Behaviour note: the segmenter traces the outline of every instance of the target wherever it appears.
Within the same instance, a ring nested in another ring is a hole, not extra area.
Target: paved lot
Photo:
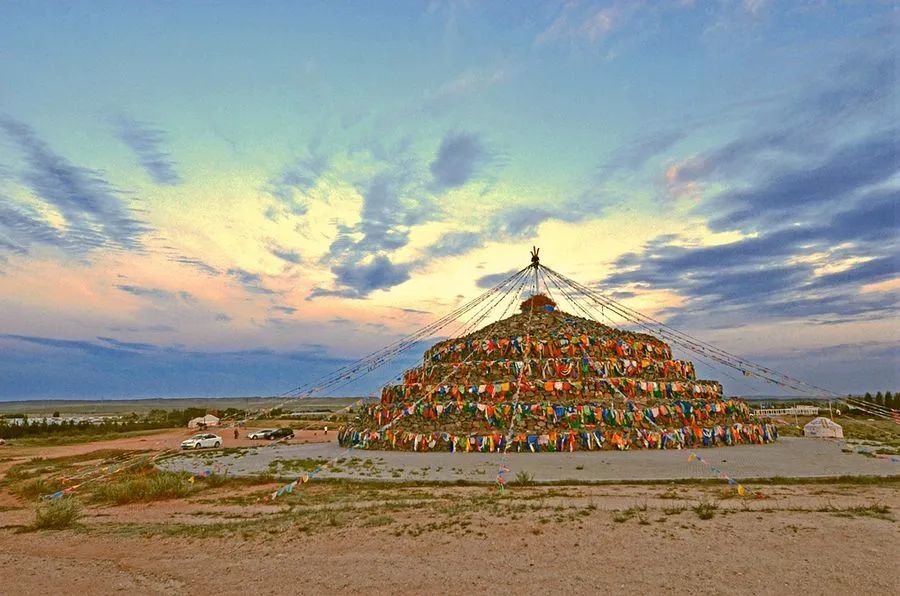
[[[332,443],[263,446],[238,453],[220,454],[211,451],[187,454],[162,463],[166,469],[199,472],[212,467],[217,472],[241,475],[271,472],[291,478],[301,469],[294,460],[330,460],[339,456],[343,459],[335,464],[335,469],[323,473],[322,477],[367,479],[452,481],[459,480],[494,482],[501,455],[478,453],[422,453],[350,450],[343,449]],[[700,456],[733,478],[804,477],[855,475],[900,475],[900,464],[855,453],[842,453],[840,443],[813,439],[782,438],[776,444],[761,446],[741,446],[696,450]],[[701,463],[688,461],[689,451],[640,450],[627,452],[509,453],[510,478],[524,469],[538,481],[573,480],[586,481],[629,480],[666,480],[715,477],[714,473]]]

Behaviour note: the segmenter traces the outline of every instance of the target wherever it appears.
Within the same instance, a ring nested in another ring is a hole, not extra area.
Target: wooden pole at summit
[[[534,270],[534,294],[532,295],[537,295],[539,291],[539,276],[538,278],[540,262],[539,255],[539,248],[533,246],[531,253],[531,266]]]

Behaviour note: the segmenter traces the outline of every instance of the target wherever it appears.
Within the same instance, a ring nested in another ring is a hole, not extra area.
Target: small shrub
[[[517,473],[513,483],[520,486],[525,486],[534,484],[534,478],[532,473],[522,470]]]
[[[80,517],[81,512],[79,502],[71,497],[64,497],[58,499],[46,501],[40,504],[36,510],[35,519],[31,529],[42,530],[61,530],[75,525]]]
[[[718,508],[718,504],[711,502],[702,502],[694,506],[693,510],[701,520],[708,520],[713,518]]]
[[[26,500],[30,500],[34,499],[52,494],[64,488],[63,484],[58,480],[54,480],[42,478],[34,478],[24,482],[20,485],[11,489],[16,495]]]

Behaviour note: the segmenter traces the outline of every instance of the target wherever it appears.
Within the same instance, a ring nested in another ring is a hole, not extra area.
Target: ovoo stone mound
[[[403,382],[383,388],[380,403],[365,407],[351,425],[339,431],[339,444],[361,448],[425,451],[494,451],[506,449],[529,452],[648,448],[655,449],[771,443],[778,437],[775,426],[758,422],[745,402],[723,398],[720,382],[697,379],[692,362],[673,359],[669,345],[650,335],[617,329],[558,310],[552,300],[539,293],[522,303],[521,312],[462,337],[437,343],[425,352],[422,365],[404,372]]]

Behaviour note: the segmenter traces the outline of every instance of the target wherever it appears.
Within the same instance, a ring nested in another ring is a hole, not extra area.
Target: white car
[[[269,429],[261,429],[248,433],[247,437],[252,440],[259,439],[267,439],[270,434],[275,432],[276,429],[273,428]]]
[[[214,448],[219,448],[222,444],[222,439],[220,436],[213,434],[197,434],[181,442],[181,449],[196,449],[213,447]]]

